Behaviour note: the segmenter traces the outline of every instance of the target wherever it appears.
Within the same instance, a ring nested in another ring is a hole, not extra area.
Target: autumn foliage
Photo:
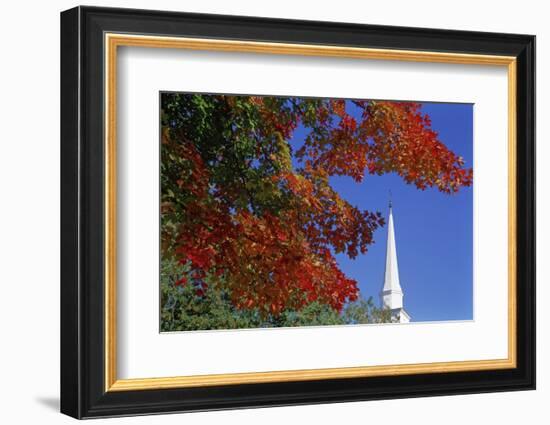
[[[183,94],[164,93],[162,97],[161,202],[162,216],[162,255],[175,258],[191,270],[178,280],[178,285],[192,285],[200,298],[209,285],[219,285],[229,294],[231,303],[239,309],[257,309],[261,314],[276,316],[286,309],[298,310],[315,301],[338,311],[358,296],[357,282],[347,277],[339,268],[334,255],[343,252],[351,258],[366,252],[373,239],[373,232],[384,223],[380,213],[360,210],[343,199],[330,185],[330,176],[348,176],[359,183],[369,174],[397,173],[407,182],[423,190],[432,186],[445,193],[452,193],[472,183],[472,170],[465,168],[463,160],[448,149],[432,129],[429,118],[421,113],[419,104],[406,102],[296,98]],[[306,136],[295,151],[289,142],[298,126],[306,130]]]

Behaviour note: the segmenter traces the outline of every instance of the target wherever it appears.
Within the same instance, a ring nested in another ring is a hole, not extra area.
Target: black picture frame
[[[77,7],[61,13],[61,412],[76,418],[82,418],[320,403],[535,389],[535,37],[530,35],[504,34],[260,18],[90,7]],[[105,250],[104,231],[105,183],[104,144],[104,32],[273,42],[440,52],[514,56],[517,60],[517,314],[517,367],[512,369],[320,380],[110,392],[105,392],[104,291]]]

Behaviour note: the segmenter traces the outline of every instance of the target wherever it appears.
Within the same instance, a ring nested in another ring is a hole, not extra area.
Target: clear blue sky
[[[380,176],[367,175],[361,184],[347,177],[331,177],[331,185],[351,204],[370,211],[379,211],[387,218],[389,193],[391,189],[400,280],[404,295],[404,305],[414,321],[469,320],[473,319],[473,279],[472,275],[473,223],[473,188],[462,188],[458,194],[446,195],[435,189],[418,190],[415,186],[406,184],[400,177],[393,173]],[[422,110],[431,117],[433,129],[438,132],[440,140],[454,152],[464,158],[468,168],[473,166],[473,104],[422,103]],[[367,253],[351,260],[345,255],[337,255],[338,264],[345,273],[358,281],[362,295],[366,298],[372,295],[377,303],[383,280],[386,242],[386,225],[375,232],[375,241]],[[300,145],[304,135],[304,128],[297,128],[291,143],[294,147]]]

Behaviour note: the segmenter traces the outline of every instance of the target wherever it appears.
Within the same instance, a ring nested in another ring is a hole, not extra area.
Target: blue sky
[[[331,183],[344,199],[362,209],[381,212],[387,219],[389,194],[391,190],[400,280],[404,295],[404,305],[414,321],[469,320],[473,318],[472,250],[473,246],[473,188],[462,188],[458,194],[446,195],[436,189],[418,190],[414,185],[408,185],[394,173],[381,176],[367,175],[361,184],[347,177],[332,177]],[[440,140],[455,153],[463,157],[468,168],[473,166],[473,104],[422,103],[422,111],[431,117],[433,129],[439,133]],[[383,280],[386,242],[386,226],[375,232],[375,242],[366,254],[351,260],[345,255],[337,255],[338,264],[345,273],[358,281],[361,293],[366,298],[373,296],[377,302]],[[295,146],[303,140],[304,130],[298,127],[291,142]]]

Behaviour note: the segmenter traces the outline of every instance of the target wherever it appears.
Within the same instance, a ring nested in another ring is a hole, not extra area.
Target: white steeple
[[[403,322],[409,322],[410,318],[403,308],[403,292],[400,284],[395,237],[394,223],[391,200],[389,204],[388,233],[387,237],[386,258],[383,288],[380,294],[382,307],[389,308],[392,312],[392,316],[396,321]]]

